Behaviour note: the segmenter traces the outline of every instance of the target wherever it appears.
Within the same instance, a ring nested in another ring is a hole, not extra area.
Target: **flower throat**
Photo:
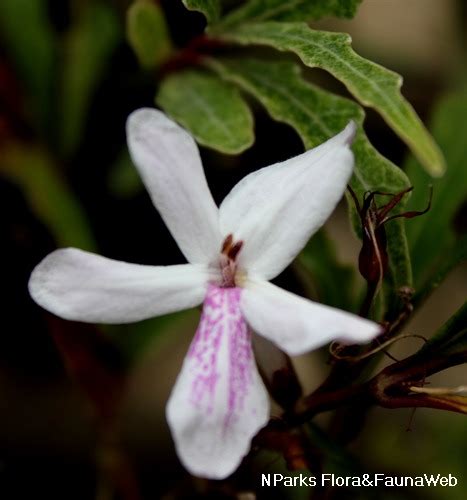
[[[225,288],[235,287],[237,284],[235,280],[237,269],[237,258],[243,246],[243,241],[234,242],[233,235],[229,234],[225,239],[222,245],[221,252],[220,263],[222,278],[222,282],[221,286]]]

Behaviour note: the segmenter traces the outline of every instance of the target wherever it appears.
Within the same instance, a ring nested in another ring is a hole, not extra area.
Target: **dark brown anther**
[[[227,255],[231,260],[235,261],[237,256],[241,249],[243,245],[243,241],[240,241],[236,243],[228,250]]]
[[[224,241],[221,249],[221,253],[227,257],[231,261],[235,261],[243,245],[243,241],[238,241],[234,244],[233,235],[229,234]]]
[[[226,254],[228,254],[228,252],[230,249],[232,245],[233,239],[233,235],[231,234],[229,234],[225,239],[222,245],[221,252],[221,253]]]
[[[231,287],[235,286],[235,279],[237,268],[236,259],[243,245],[243,241],[234,242],[233,235],[229,234],[225,239],[222,245],[221,250],[220,263],[223,280],[222,286],[227,287]]]

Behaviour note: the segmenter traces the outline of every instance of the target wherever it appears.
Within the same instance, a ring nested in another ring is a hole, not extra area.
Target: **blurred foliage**
[[[461,308],[437,331],[422,348],[418,353],[422,356],[429,355],[434,353],[438,354],[442,353],[448,355],[456,353],[467,349],[467,302],[465,302]]]
[[[108,186],[110,191],[116,196],[120,198],[129,198],[133,197],[143,190],[143,185],[137,171],[133,165],[128,151],[125,149],[119,156],[109,173],[108,180]]]
[[[47,15],[46,4],[45,0],[1,0],[0,5],[0,24],[2,40],[8,53],[15,66],[26,95],[26,105],[29,116],[39,130],[47,136],[50,132],[49,124],[52,117],[55,68],[57,53],[57,48],[51,26]],[[18,20],[21,20],[21,28],[18,27]]]
[[[187,310],[139,322],[131,325],[111,326],[105,326],[106,333],[119,348],[129,363],[136,364],[147,351],[154,348],[157,343],[178,333],[186,327],[192,328],[196,323],[198,316],[196,311],[192,310]]]
[[[75,246],[87,250],[95,250],[96,247],[93,236],[79,201],[59,173],[53,159],[44,151],[38,148],[24,148],[21,144],[16,144],[0,151],[0,173],[19,186],[23,191],[37,217],[47,226],[54,237],[59,246]]]
[[[395,194],[413,185],[412,197],[395,208],[395,213],[426,208],[430,184],[434,185],[432,207],[426,215],[409,221],[390,220],[386,228],[390,270],[377,300],[378,318],[397,317],[389,336],[405,326],[412,306],[416,310],[453,269],[467,258],[465,156],[464,124],[467,114],[467,92],[464,87],[441,98],[432,116],[430,135],[407,100],[400,94],[401,76],[354,53],[348,35],[315,30],[303,23],[330,16],[352,18],[362,0],[180,0],[180,6],[204,14],[208,28],[196,13],[179,27],[173,2],[142,0],[116,2],[101,0],[63,2],[70,10],[59,28],[51,20],[49,0],[0,0],[0,38],[7,61],[1,68],[1,90],[12,82],[11,94],[19,93],[18,103],[11,102],[0,124],[0,175],[19,187],[36,218],[46,227],[56,244],[97,251],[99,225],[78,193],[82,187],[75,180],[85,171],[83,145],[100,146],[100,139],[89,141],[96,132],[94,106],[106,119],[127,111],[116,102],[110,110],[102,106],[102,88],[129,85],[131,107],[156,97],[157,104],[192,133],[200,144],[223,154],[240,154],[255,143],[253,112],[258,102],[274,120],[285,123],[297,132],[305,148],[312,148],[342,130],[350,119],[359,125],[353,147],[357,165],[350,183],[360,201],[372,190]],[[358,310],[362,292],[356,281],[357,266],[340,263],[333,240],[323,228],[312,238],[297,260],[296,267],[305,290],[322,302],[351,311]],[[368,456],[379,457],[380,464],[358,463],[342,444],[313,424],[303,430],[327,471],[350,473],[380,467],[418,471],[416,461],[406,460],[400,464],[383,451],[392,447],[390,432],[370,431],[379,438],[367,443]],[[159,341],[194,323],[194,311],[103,330],[130,364],[134,364]],[[360,105],[372,107],[413,151],[403,170],[373,147],[364,129],[365,113]],[[110,197],[121,198],[125,210],[141,191],[142,184],[126,150],[114,155],[108,171],[97,172],[106,180]],[[420,349],[420,360],[438,355],[455,356],[467,352],[465,305]],[[420,443],[421,457],[434,446],[446,460],[446,472],[461,474],[463,443],[458,444],[462,428],[433,420],[429,439]],[[298,60],[306,67],[323,69],[343,83],[360,104],[316,84],[308,80],[315,74],[302,69]],[[363,228],[352,198],[347,198],[352,228],[361,238]],[[362,377],[358,370],[339,379],[344,386]],[[116,55],[127,62],[120,74],[112,72]],[[399,300],[399,291],[408,288],[409,303]],[[277,53],[288,52],[299,57],[292,62]],[[189,33],[189,40],[173,36],[177,30]],[[305,498],[305,491],[293,491],[291,498]],[[79,327],[73,339],[81,350]],[[409,291],[413,283],[416,291],[411,303]],[[218,155],[221,166],[232,162]]]
[[[297,266],[297,271],[305,286],[309,291],[309,295],[326,304],[346,310],[356,312],[357,307],[356,300],[358,296],[355,292],[355,272],[352,266],[342,264],[337,258],[336,251],[332,241],[323,228],[314,235],[298,257]]]
[[[149,0],[138,0],[132,4],[128,10],[127,17],[127,38],[132,48],[137,56],[142,67],[148,69],[155,68],[167,59],[172,49],[172,45],[163,11],[159,5]]]
[[[429,194],[429,186],[433,185],[433,198],[431,208],[427,214],[408,224],[408,233],[416,283],[419,287],[428,286],[434,273],[454,259],[452,265],[456,265],[456,259],[462,259],[460,254],[464,253],[463,259],[465,260],[466,240],[459,237],[456,227],[456,217],[460,217],[459,223],[462,227],[462,210],[467,200],[465,140],[465,118],[467,114],[467,88],[448,94],[439,101],[433,114],[431,128],[434,136],[444,151],[448,167],[446,174],[441,179],[433,179],[420,169],[415,159],[409,158],[405,167],[414,189],[409,208],[416,209],[426,205]],[[466,232],[465,222],[461,231]]]
[[[61,149],[67,157],[74,152],[84,132],[84,123],[89,112],[89,107],[97,86],[105,75],[112,55],[121,36],[119,23],[114,11],[107,4],[96,2],[88,2],[86,6],[78,12],[72,27],[66,35],[62,45],[61,98],[57,105],[59,110],[60,138]]]

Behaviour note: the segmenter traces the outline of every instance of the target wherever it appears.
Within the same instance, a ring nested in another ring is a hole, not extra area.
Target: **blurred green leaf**
[[[111,192],[118,197],[123,198],[131,198],[143,190],[143,184],[139,175],[134,165],[131,160],[128,150],[125,149],[118,158],[110,171],[108,179],[108,185]]]
[[[298,66],[289,62],[269,62],[257,60],[224,59],[208,61],[209,66],[226,79],[235,83],[258,99],[274,119],[289,124],[298,132],[307,149],[318,145],[342,130],[352,118],[359,126],[353,149],[356,160],[356,166],[350,183],[359,198],[362,199],[364,192],[377,190],[396,193],[409,186],[409,182],[403,171],[383,156],[371,145],[363,129],[364,111],[355,103],[342,97],[331,94],[305,81],[302,77]],[[391,270],[393,274],[394,285],[398,287],[411,284],[411,269],[404,229],[401,220],[394,220],[387,225],[391,240],[389,248]],[[349,205],[354,214],[352,218],[356,231],[360,232],[360,223],[352,199],[348,197]]]
[[[271,22],[244,24],[227,32],[220,33],[219,37],[227,41],[242,44],[260,44],[270,46],[281,51],[291,51],[297,54],[305,65],[324,69],[343,82],[351,93],[364,105],[375,108],[400,137],[408,144],[422,164],[431,175],[441,175],[445,169],[444,159],[438,147],[411,106],[400,93],[402,78],[397,74],[357,55],[350,46],[351,38],[348,34],[318,31],[310,29],[305,23],[281,23]]]
[[[127,11],[126,28],[127,38],[142,67],[149,69],[157,67],[167,59],[172,49],[170,37],[163,10],[158,3],[155,3],[151,0],[135,0]]]
[[[418,353],[420,355],[429,355],[433,353],[439,354],[443,353],[448,354],[452,354],[456,352],[467,350],[467,302],[465,302],[459,309],[429,340]]]
[[[439,264],[423,284],[417,287],[416,292],[412,301],[414,307],[419,307],[444,280],[452,270],[460,264],[467,261],[467,234],[464,234],[461,238],[456,239],[450,250],[446,252],[443,252],[442,257],[439,258]]]
[[[350,311],[355,311],[356,306],[355,299],[355,292],[354,271],[352,266],[342,264],[339,261],[332,241],[323,228],[314,235],[300,254],[298,258],[298,264],[299,276],[304,273],[299,271],[305,270],[305,276],[310,279],[303,279],[304,285],[311,289],[312,295],[317,297],[319,301],[331,306]]]
[[[184,4],[187,9],[197,11],[203,13],[209,23],[213,23],[219,19],[221,12],[221,0],[182,0]]]
[[[26,147],[17,145],[3,150],[0,159],[0,172],[6,176],[20,187],[32,210],[40,221],[47,227],[59,246],[75,246],[85,250],[95,250],[95,243],[85,215],[78,201],[60,176],[51,158],[43,150],[30,146]]]
[[[39,130],[50,131],[50,119],[51,105],[54,89],[53,85],[56,78],[55,68],[56,50],[54,36],[47,15],[45,0],[0,0],[0,28],[2,40],[24,86],[27,108],[31,110],[33,121]]]
[[[249,1],[225,17],[218,26],[222,29],[245,22],[260,22],[272,20],[277,21],[303,21],[316,20],[326,16],[333,16],[341,18],[352,18],[355,14],[362,0],[255,0],[249,0]]]
[[[65,41],[60,112],[61,121],[62,125],[60,129],[62,149],[67,154],[72,153],[80,140],[92,97],[95,90],[104,75],[109,63],[110,58],[120,38],[120,29],[118,20],[112,8],[100,2],[90,2],[83,11],[81,16],[68,34]]]
[[[237,154],[251,146],[254,140],[253,119],[249,107],[235,88],[215,77],[202,72],[190,70],[171,75],[162,82],[156,101],[164,110],[183,126],[188,129],[200,144],[228,154]]]
[[[411,210],[419,210],[427,205],[429,194],[429,185],[433,184],[433,196],[431,210],[424,215],[412,221],[408,226],[408,235],[414,268],[415,283],[420,287],[429,281],[428,277],[446,264],[458,252],[456,248],[462,241],[465,246],[465,239],[456,239],[454,228],[454,219],[461,206],[467,199],[466,167],[467,163],[465,151],[465,121],[467,114],[467,88],[465,90],[448,95],[441,100],[434,111],[431,130],[444,152],[446,157],[448,168],[444,176],[440,179],[430,179],[428,175],[419,169],[416,160],[410,157],[405,168],[414,188],[410,204]]]

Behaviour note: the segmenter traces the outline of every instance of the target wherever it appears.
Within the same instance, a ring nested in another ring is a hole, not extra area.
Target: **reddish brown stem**
[[[203,34],[191,40],[186,47],[177,52],[162,65],[160,69],[160,73],[164,77],[171,73],[177,72],[188,67],[199,66],[205,55],[209,54],[216,50],[225,46],[224,42],[221,41]]]

